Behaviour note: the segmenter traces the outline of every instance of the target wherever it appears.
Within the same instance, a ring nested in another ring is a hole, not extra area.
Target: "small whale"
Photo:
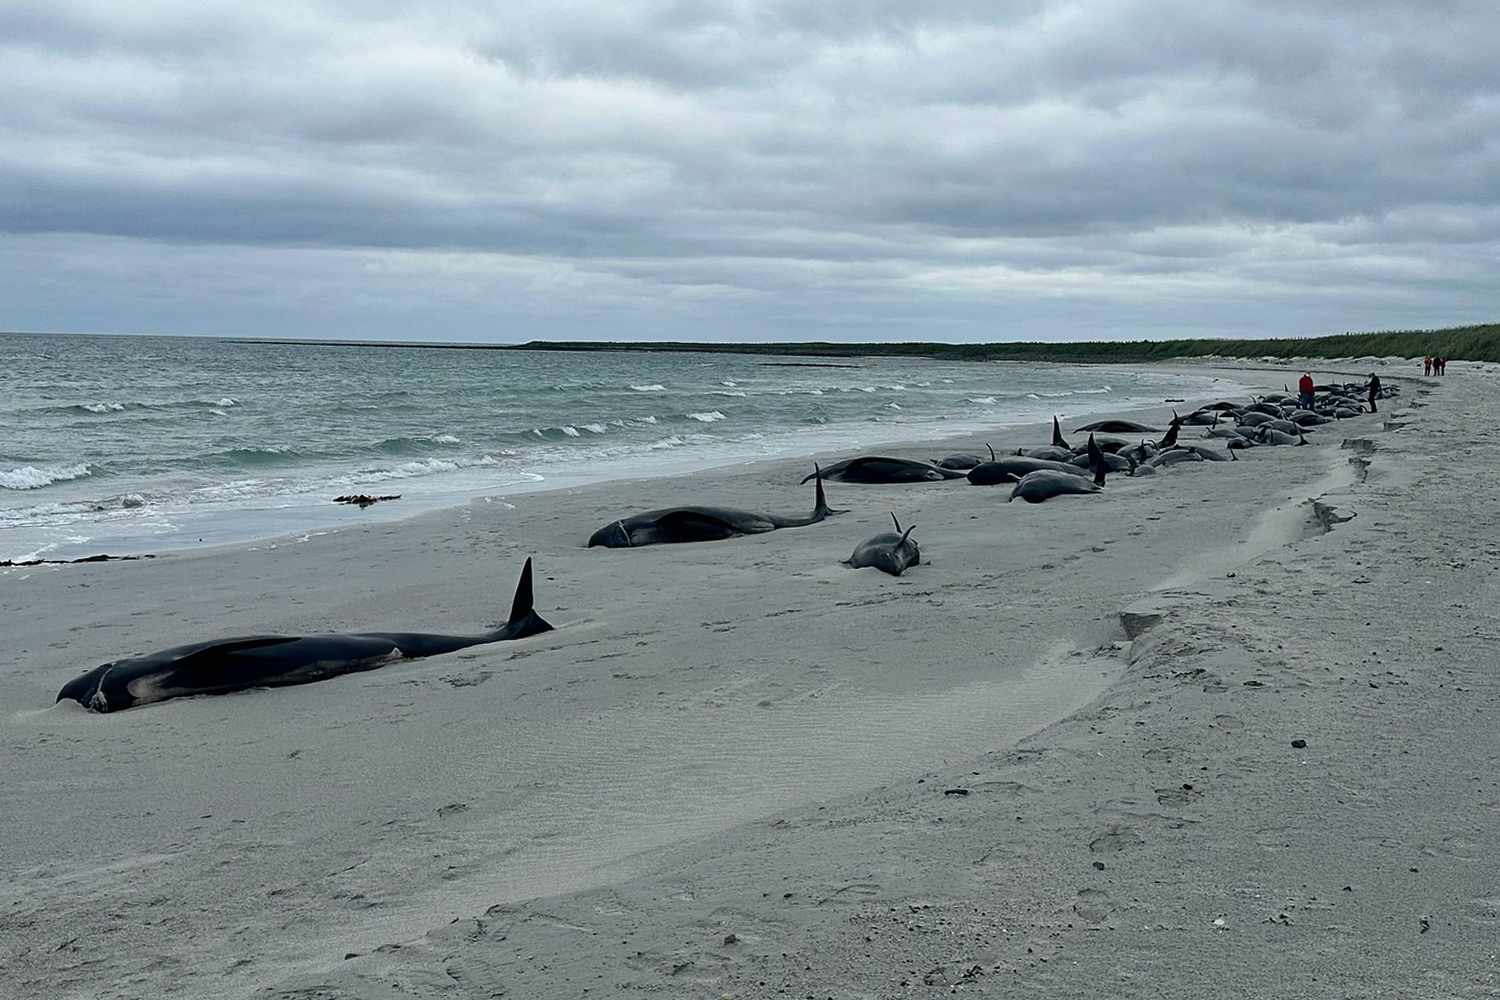
[[[1097,493],[1101,491],[1099,486],[1084,477],[1047,470],[1040,470],[1028,473],[1019,480],[1007,501],[1012,501],[1018,497],[1030,503],[1040,503],[1059,495]]]
[[[909,537],[916,526],[910,526],[903,531],[896,516],[891,514],[896,531],[878,534],[859,544],[844,564],[854,568],[872,567],[894,576],[900,576],[907,568],[920,564],[920,552],[917,542]]]
[[[1159,433],[1161,429],[1130,420],[1118,419],[1104,419],[1074,429],[1078,432],[1127,433],[1133,434],[1144,433]]]
[[[826,480],[864,484],[902,484],[920,482],[930,482],[964,478],[964,472],[942,468],[924,461],[878,456],[861,456],[836,462],[821,473]],[[810,475],[801,481],[805,483],[814,476]]]
[[[632,548],[655,544],[687,543],[720,540],[743,535],[757,534],[784,528],[808,526],[845,511],[831,509],[827,504],[821,472],[815,465],[815,473],[808,478],[815,478],[815,507],[811,514],[803,517],[756,513],[729,508],[697,506],[662,509],[619,519],[597,530],[588,540],[588,547]]]

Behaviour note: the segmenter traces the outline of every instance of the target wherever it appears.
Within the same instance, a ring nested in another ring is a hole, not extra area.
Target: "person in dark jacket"
[[[1372,373],[1369,380],[1368,387],[1369,396],[1368,400],[1371,413],[1377,413],[1376,400],[1381,388],[1381,383],[1378,375]]]

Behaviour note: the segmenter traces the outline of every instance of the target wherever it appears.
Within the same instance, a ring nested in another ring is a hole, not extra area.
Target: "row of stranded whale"
[[[1364,384],[1318,385],[1311,408],[1298,408],[1289,395],[1269,394],[1244,405],[1221,401],[1172,419],[1165,431],[1129,420],[1101,420],[1076,429],[1090,434],[1084,445],[1069,446],[1055,417],[1051,444],[1001,456],[951,455],[932,462],[866,455],[837,462],[806,477],[815,482],[815,508],[807,516],[780,516],[712,506],[675,507],[619,518],[593,533],[587,545],[629,549],[654,544],[703,542],[816,524],[845,511],[829,508],[823,482],[902,484],[964,479],[976,486],[1014,484],[1009,498],[1038,503],[1063,495],[1102,493],[1108,474],[1150,475],[1179,463],[1234,460],[1234,452],[1248,447],[1305,445],[1308,428],[1363,412]],[[71,700],[94,712],[107,713],[177,697],[302,684],[377,668],[398,661],[440,655],[474,646],[522,639],[554,629],[534,608],[532,559],[525,560],[507,622],[491,631],[470,635],[392,632],[295,636],[261,635],[200,642],[102,664],[65,684],[56,699]],[[904,529],[893,513],[894,530],[861,541],[845,564],[857,568],[875,568],[896,576],[921,562],[913,525]],[[1226,451],[1181,440],[1183,427],[1204,426],[1203,441],[1223,441]],[[1158,440],[1098,439],[1097,434],[1157,434]],[[1398,387],[1378,389],[1377,396],[1395,395]]]

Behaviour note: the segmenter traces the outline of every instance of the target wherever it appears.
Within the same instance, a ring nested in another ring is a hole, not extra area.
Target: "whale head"
[[[630,536],[622,521],[617,520],[596,531],[590,538],[588,543],[589,547],[601,546],[608,547],[632,547]]]
[[[64,685],[57,697],[56,701],[67,699],[74,700],[87,709],[98,712],[108,712],[110,707],[102,689],[102,682],[105,676],[116,664],[109,662],[101,665],[83,674]]]

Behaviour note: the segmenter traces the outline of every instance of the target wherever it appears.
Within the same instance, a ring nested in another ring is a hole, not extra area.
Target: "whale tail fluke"
[[[513,639],[553,630],[553,626],[536,613],[534,606],[533,565],[532,558],[528,557],[523,567],[514,596],[509,618],[503,629]]]

